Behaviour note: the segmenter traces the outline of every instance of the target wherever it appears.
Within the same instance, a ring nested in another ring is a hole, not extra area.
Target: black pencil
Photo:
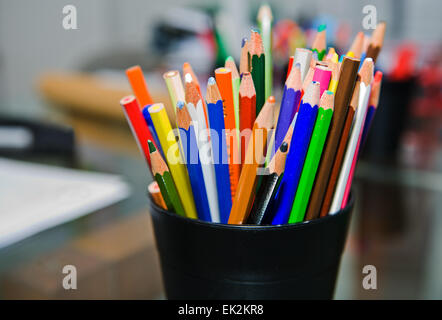
[[[288,148],[288,142],[283,142],[270,163],[265,170],[267,171],[263,177],[259,188],[256,194],[256,197],[252,207],[250,215],[247,222],[249,224],[261,225],[271,222],[272,217],[268,217],[271,206],[270,204],[279,185],[283,174]]]

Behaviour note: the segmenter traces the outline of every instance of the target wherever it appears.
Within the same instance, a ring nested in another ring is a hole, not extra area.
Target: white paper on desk
[[[127,198],[130,193],[129,187],[120,177],[115,175],[82,171],[4,159],[0,157],[0,248],[11,244],[44,230],[93,212]]]

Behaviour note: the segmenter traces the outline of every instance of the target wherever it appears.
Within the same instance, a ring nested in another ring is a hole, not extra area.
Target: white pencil
[[[187,107],[197,133],[197,140],[203,175],[212,221],[213,222],[220,223],[220,216],[218,204],[218,198],[216,186],[215,173],[213,164],[211,144],[209,141],[208,132],[205,119],[204,107],[199,94],[196,88],[188,85],[192,82],[192,77],[190,73],[186,73],[185,77],[186,97]]]
[[[332,203],[329,212],[331,214],[337,213],[341,208],[347,183],[353,162],[354,155],[357,150],[358,142],[362,133],[364,123],[368,107],[368,100],[371,88],[371,84],[373,77],[374,66],[372,58],[366,58],[359,72],[361,79],[359,94],[358,107],[356,113],[354,122],[350,134],[349,140],[340,171],[334,194]]]
[[[295,66],[298,62],[300,65],[301,77],[301,81],[305,81],[304,80],[310,67],[310,63],[312,56],[312,51],[304,48],[297,48],[294,55],[293,66]]]

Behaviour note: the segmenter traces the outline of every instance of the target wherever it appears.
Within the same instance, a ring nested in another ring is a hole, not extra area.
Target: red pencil
[[[123,108],[127,121],[130,127],[139,148],[151,169],[151,163],[149,150],[148,145],[148,140],[150,140],[155,144],[152,134],[151,134],[140,110],[139,104],[134,96],[130,95],[125,97],[120,100],[120,103]],[[155,145],[156,149],[159,147]]]
[[[244,164],[246,148],[248,145],[248,140],[255,121],[256,115],[256,94],[254,85],[252,77],[250,72],[245,72],[243,75],[239,91],[239,101],[240,123],[240,133],[241,155],[241,164]]]

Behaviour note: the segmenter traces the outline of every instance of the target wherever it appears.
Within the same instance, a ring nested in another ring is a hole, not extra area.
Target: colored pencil
[[[141,67],[137,65],[127,69],[126,72],[127,77],[132,88],[132,90],[137,99],[140,106],[143,107],[149,105],[153,103],[153,101],[150,95]]]
[[[370,91],[370,87],[373,76],[373,60],[367,57],[364,61],[359,73],[361,78],[359,93],[358,106],[353,126],[351,130],[350,135],[339,175],[329,212],[331,214],[337,213],[339,211],[344,200],[347,184],[351,184],[353,167],[354,167],[355,155],[357,159],[358,144],[359,144],[362,132],[362,127],[364,123],[367,110],[368,98]]]
[[[220,222],[220,216],[218,202],[218,196],[215,181],[215,171],[213,163],[211,144],[209,141],[209,134],[205,119],[204,108],[205,105],[202,100],[195,84],[192,80],[192,76],[189,72],[185,77],[185,95],[187,103],[187,110],[192,120],[197,139],[199,157],[200,157],[205,186],[210,209],[211,217],[212,222]]]
[[[251,36],[249,46],[249,50],[250,70],[253,79],[256,92],[256,115],[258,116],[260,111],[264,104],[265,100],[265,56],[264,49],[261,37],[257,30],[251,30]]]
[[[351,45],[348,51],[347,55],[349,55],[349,53],[352,53],[354,57],[360,59],[362,54],[363,46],[364,36],[363,32],[360,31],[356,36]]]
[[[243,164],[245,159],[246,148],[252,131],[253,125],[256,119],[256,94],[255,89],[251,75],[249,72],[244,72],[242,80],[240,86],[239,94],[240,124],[240,133],[241,159],[241,164]]]
[[[334,57],[332,60],[328,61],[329,67],[331,70],[331,77],[328,90],[333,91],[331,92],[336,93],[339,77],[340,72],[337,59],[337,54],[336,57],[336,62]]]
[[[325,91],[322,96],[320,101],[317,119],[313,131],[312,136],[306,157],[304,165],[289,218],[289,223],[294,223],[303,221],[318,167],[329,128],[333,113],[334,101],[334,94],[330,91]]]
[[[283,93],[279,114],[278,120],[275,133],[275,149],[279,149],[280,146],[292,121],[301,98],[301,86],[302,88],[301,77],[300,64],[296,64],[292,69],[290,74],[286,81]]]
[[[242,41],[241,47],[240,66],[240,78],[242,79],[244,73],[249,72],[250,72],[249,49],[249,45],[247,39],[248,38],[243,38]]]
[[[151,140],[148,140],[149,151],[152,159],[152,173],[160,189],[165,203],[168,210],[172,211],[182,216],[186,216],[185,212],[173,179],[170,172],[168,167]]]
[[[232,200],[235,195],[241,168],[238,144],[238,131],[236,127],[234,106],[233,99],[232,78],[230,70],[225,68],[219,68],[215,70],[215,75],[218,88],[221,95],[224,107],[224,116],[226,137],[227,151],[229,158],[230,185]]]
[[[215,80],[212,76],[208,81],[206,98],[210,124],[210,128],[215,131],[211,136],[212,149],[215,173],[219,207],[220,223],[227,223],[232,204],[232,199],[229,195],[231,191],[228,159],[226,142],[224,116],[222,99]]]
[[[167,210],[167,206],[166,205],[160,189],[157,182],[155,180],[148,185],[148,190],[155,204],[165,210]]]
[[[321,61],[323,58],[326,52],[326,26],[327,25],[323,24],[318,27],[317,33],[313,42],[312,46],[312,50],[313,52],[317,52],[318,56],[318,60]]]
[[[287,223],[298,186],[299,181],[310,142],[318,111],[320,84],[313,81],[306,91],[303,97],[297,116],[292,138],[289,152],[287,157],[285,170],[281,183],[275,196],[275,204],[274,209],[276,213],[272,221],[272,225],[278,225]]]
[[[267,136],[274,123],[274,112],[275,98],[270,96],[262,109],[262,111],[257,117],[253,126],[252,134],[247,147],[245,161],[243,164],[236,194],[233,201],[228,223],[231,224],[243,224],[247,219],[250,212],[251,206],[254,199],[254,192],[256,187],[258,167],[264,163],[265,157],[264,153],[266,149]]]
[[[288,149],[288,142],[283,142],[267,167],[260,186],[256,193],[256,195],[247,223],[250,224],[261,225],[266,223],[269,219],[267,216],[271,214],[271,202],[281,181],[283,175]]]
[[[352,183],[357,162],[362,139],[363,127],[365,123],[368,107],[368,103],[371,90],[371,85],[373,81],[374,64],[371,58],[366,58],[360,70],[361,81],[361,85],[358,108],[362,108],[362,121],[358,122],[359,118],[356,118],[355,126],[352,130],[358,129],[357,136],[356,148],[353,154],[350,170],[345,187],[344,193],[341,205],[341,208],[344,208],[347,204],[348,199]],[[359,111],[356,115],[359,116]]]
[[[163,157],[164,157],[164,154],[161,148],[161,146],[154,126],[152,120],[148,111],[148,108],[152,105],[147,105],[142,109],[142,113],[149,130],[152,136],[155,143],[155,145],[160,152]]]
[[[286,76],[286,81],[291,72],[293,65],[294,60],[294,56],[290,56],[289,59],[287,71]]]
[[[235,114],[235,124],[237,129],[239,130],[240,128],[239,104],[239,94],[240,82],[241,82],[239,74],[235,63],[233,58],[230,55],[226,60],[225,64],[225,68],[231,70],[232,80],[233,101]],[[237,135],[238,139],[238,146],[240,142],[239,135]]]
[[[320,83],[320,96],[322,97],[323,92],[327,90],[328,89],[332,73],[331,69],[325,66],[319,65],[317,65],[314,70],[313,81],[316,81]]]
[[[165,81],[171,101],[173,108],[174,106],[174,110],[176,113],[176,110],[175,105],[176,107],[178,101],[185,101],[185,95],[183,85],[180,74],[178,70],[172,70],[163,74],[163,78]]]
[[[271,9],[269,5],[265,4],[260,7],[257,18],[258,24],[261,32],[263,43],[265,55],[265,100],[272,94],[272,77],[273,73],[272,50],[272,24],[273,18]]]
[[[334,159],[333,164],[327,186],[320,212],[320,217],[324,217],[328,214],[336,185],[342,163],[353,122],[354,116],[356,112],[358,105],[359,98],[360,76],[358,75],[351,99],[341,135],[338,145],[337,151]],[[306,218],[308,221],[317,217],[313,217],[307,216]]]
[[[144,119],[139,106],[137,99],[133,96],[126,96],[120,100],[120,105],[122,106],[125,116],[133,135],[142,154],[148,164],[149,168],[152,169],[150,156],[149,149],[147,144],[147,140],[154,140],[154,139]]]
[[[379,54],[381,49],[382,49],[385,33],[386,27],[386,23],[384,22],[380,22],[377,26],[372,35],[365,56],[365,58],[372,58],[374,63],[375,63]]]
[[[381,71],[376,71],[371,89],[368,105],[367,116],[363,128],[361,147],[359,153],[360,154],[362,149],[365,144],[369,130],[370,130],[372,122],[378,106],[381,86],[382,80],[383,75]]]
[[[178,144],[175,139],[175,136],[173,131],[165,109],[162,103],[154,104],[148,109],[158,135],[163,151],[166,156],[166,161],[170,170],[171,174],[176,186],[187,217],[196,219],[197,217],[195,205],[189,179],[188,174],[183,162]]]
[[[197,77],[193,70],[192,66],[187,62],[185,62],[182,67],[183,75],[190,74],[195,85],[200,95],[202,96],[201,87]]]
[[[296,48],[294,56],[293,65],[300,64],[301,77],[301,81],[304,81],[310,67],[310,64],[312,56],[312,51],[304,48]]]
[[[204,221],[211,221],[211,214],[207,196],[205,183],[199,155],[197,139],[194,127],[189,113],[187,107],[183,101],[179,101],[176,108],[177,120],[177,126],[179,130],[182,150],[187,168],[195,202],[197,213],[199,218]]]
[[[186,62],[186,63],[183,64],[183,73],[185,81],[185,86],[189,85],[187,82],[190,81],[190,85],[195,86],[196,87],[198,94],[200,100],[201,98],[204,114],[205,124],[207,128],[209,125],[208,121],[208,117],[205,102],[202,93],[200,84],[190,64]],[[186,99],[185,103],[188,103],[187,99]]]
[[[342,63],[338,85],[335,97],[334,112],[328,135],[314,185],[311,195],[307,210],[307,217],[315,218],[319,216],[320,209],[322,204],[332,167],[348,109],[350,100],[356,80],[359,63],[359,59],[345,57]]]

